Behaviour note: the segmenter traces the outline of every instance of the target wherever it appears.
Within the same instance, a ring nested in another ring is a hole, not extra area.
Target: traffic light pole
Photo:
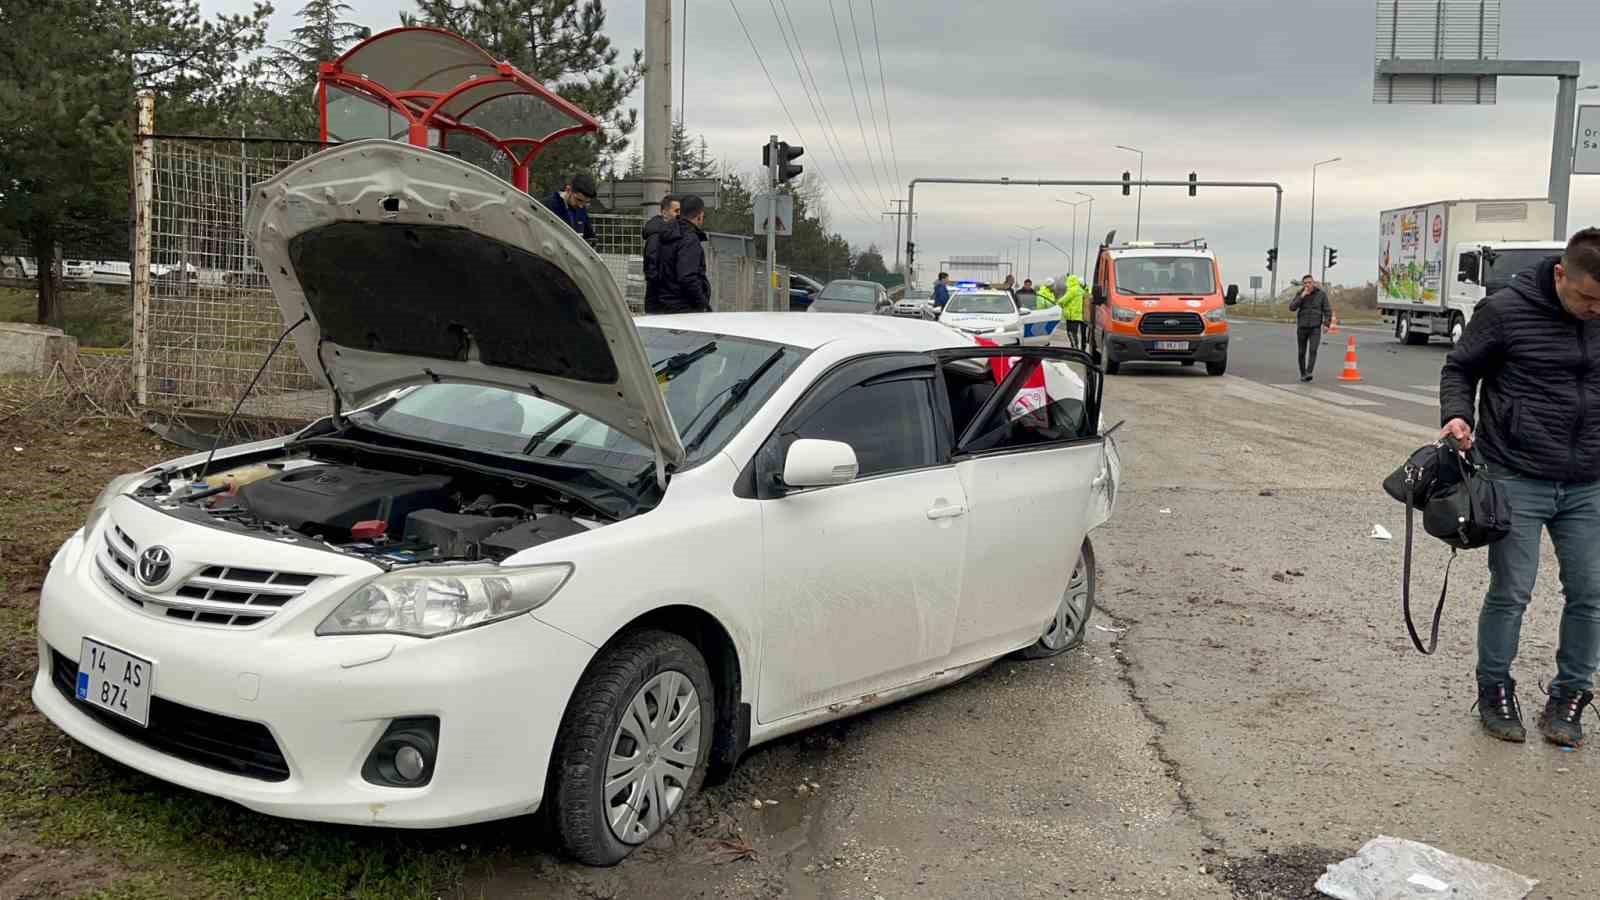
[[[919,184],[953,184],[1019,186],[1077,186],[1118,187],[1134,184],[1120,180],[1054,180],[1014,179],[1002,177],[994,179],[952,178],[917,178],[909,181],[906,211],[906,242],[907,286],[916,284],[915,246],[913,237],[915,188]],[[1283,195],[1283,186],[1275,182],[1213,181],[1173,181],[1161,180],[1145,181],[1141,179],[1137,186],[1178,187],[1269,188],[1275,190],[1275,212],[1272,250],[1277,251],[1279,244]],[[1271,276],[1271,297],[1276,300],[1277,269],[1274,265]]]
[[[776,311],[775,300],[776,283],[775,244],[778,201],[779,168],[782,163],[780,157],[778,136],[774,134],[769,136],[768,153],[769,184],[770,198],[767,228],[766,266],[767,270],[766,285],[766,310]]]

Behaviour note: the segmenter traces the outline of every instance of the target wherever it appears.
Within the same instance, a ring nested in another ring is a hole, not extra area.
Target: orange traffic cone
[[[1340,333],[1341,331],[1338,325],[1337,315],[1332,315],[1330,324],[1327,330],[1330,334]]]
[[[1359,373],[1356,346],[1356,339],[1354,335],[1350,335],[1347,340],[1347,347],[1344,366],[1343,370],[1338,380],[1349,382],[1358,382],[1363,379]]]

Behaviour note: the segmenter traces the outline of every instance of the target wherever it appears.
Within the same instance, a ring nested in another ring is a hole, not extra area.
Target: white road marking
[[[1381,406],[1382,404],[1378,402],[1296,383],[1297,384],[1275,384],[1271,386],[1279,389],[1312,397],[1319,400],[1341,406],[1364,407]]]
[[[1439,393],[1439,385],[1436,383],[1432,384],[1412,385],[1408,386],[1414,390],[1429,392],[1436,395]]]
[[[1438,405],[1438,398],[1436,394],[1427,394],[1413,393],[1376,386],[1368,385],[1347,384],[1340,386],[1346,390],[1351,390],[1430,407]]]

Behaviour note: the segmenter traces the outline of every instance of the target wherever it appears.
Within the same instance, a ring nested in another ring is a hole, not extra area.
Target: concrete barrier
[[[75,366],[77,361],[77,339],[51,327],[22,323],[0,322],[0,374],[16,374],[42,376],[50,373],[58,362],[65,366]]]

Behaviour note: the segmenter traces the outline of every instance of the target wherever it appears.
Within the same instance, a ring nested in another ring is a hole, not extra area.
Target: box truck
[[[1386,322],[1392,322],[1397,340],[1409,344],[1425,344],[1434,335],[1458,342],[1479,300],[1507,285],[1518,274],[1563,251],[1565,243],[1549,240],[1554,228],[1554,207],[1546,198],[1495,200],[1455,200],[1387,210],[1380,213],[1378,304]]]

